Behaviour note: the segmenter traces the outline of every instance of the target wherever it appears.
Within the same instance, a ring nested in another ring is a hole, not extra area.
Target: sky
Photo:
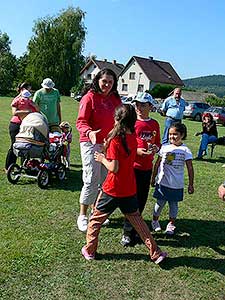
[[[115,60],[120,63],[126,64],[132,56],[151,57],[157,60],[170,62],[182,79],[193,78],[201,76],[225,74],[225,39],[224,35],[225,23],[224,13],[225,9],[225,0],[219,0],[210,1],[204,0],[110,0],[15,0],[0,1],[0,32],[7,33],[11,41],[11,51],[18,57],[26,52],[28,43],[33,34],[32,29],[36,21],[47,16],[56,16],[61,10],[66,9],[70,6],[78,7],[85,12],[84,22],[87,32],[83,54],[86,56],[92,54],[96,55],[99,60],[107,59],[109,61]]]

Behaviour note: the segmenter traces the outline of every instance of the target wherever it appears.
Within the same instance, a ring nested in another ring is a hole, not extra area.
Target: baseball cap
[[[55,85],[53,81],[51,81],[53,80],[49,78],[45,78],[42,83],[41,86],[44,88],[50,89],[54,87]]]
[[[138,92],[132,101],[133,102],[149,103],[152,105],[154,105],[154,100],[152,96],[148,93],[142,92]]]

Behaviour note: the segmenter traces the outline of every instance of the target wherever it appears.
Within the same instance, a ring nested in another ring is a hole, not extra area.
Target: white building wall
[[[92,64],[89,66],[90,67],[85,70],[84,71],[81,75],[81,76],[85,81],[89,83],[89,81],[92,82],[92,81],[95,76],[99,71],[100,69],[94,64]],[[88,75],[91,74],[91,79],[89,79]]]
[[[143,72],[142,70],[136,61],[132,61],[130,67],[129,65],[126,71],[125,71],[123,75],[119,77],[118,82],[118,91],[120,95],[124,95],[125,96],[130,95],[134,95],[136,94],[138,89],[138,85],[141,84],[144,86],[143,91],[148,90],[149,88],[150,83],[149,80]],[[123,91],[122,89],[122,85],[127,83],[128,87],[127,91]],[[130,72],[135,73],[135,79],[130,79]]]

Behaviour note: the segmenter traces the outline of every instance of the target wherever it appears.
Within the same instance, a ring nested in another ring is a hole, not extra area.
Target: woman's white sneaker
[[[85,232],[87,231],[88,223],[88,218],[84,215],[79,215],[77,220],[77,224],[78,228],[81,232]]]

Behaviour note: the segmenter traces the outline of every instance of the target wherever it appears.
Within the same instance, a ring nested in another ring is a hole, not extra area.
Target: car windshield
[[[223,110],[219,108],[215,108],[214,112],[217,113],[221,113],[222,111]]]
[[[207,109],[207,112],[214,112],[215,110],[215,108],[213,107],[211,107]]]

